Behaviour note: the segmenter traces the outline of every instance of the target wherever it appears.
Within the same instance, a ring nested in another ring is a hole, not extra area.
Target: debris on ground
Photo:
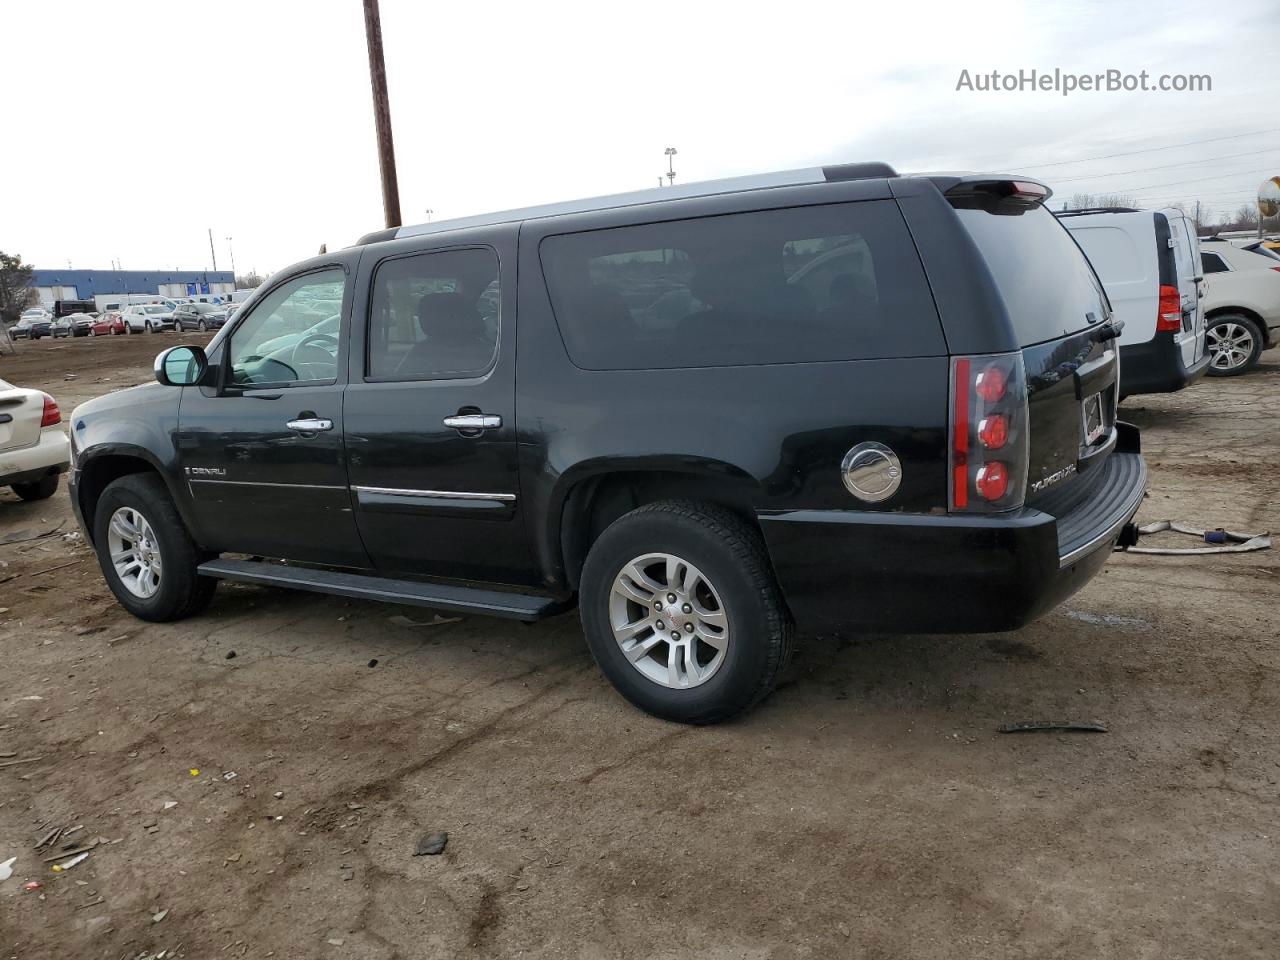
[[[28,758],[11,760],[0,762],[0,768],[4,768],[14,766],[37,762],[45,758],[42,756],[37,756]]]
[[[4,862],[0,863],[0,882],[8,880],[13,874],[12,866],[16,861],[17,857],[15,856]]]
[[[32,880],[23,885],[23,889],[27,891],[35,891],[41,889],[44,885],[39,881]]]
[[[378,664],[379,660],[375,658],[368,661],[368,668],[375,668]]]
[[[272,795],[276,799],[283,799],[284,795],[284,791],[277,791]]]
[[[225,781],[230,781],[236,779],[239,775],[234,771],[228,771],[223,774],[222,779]]]
[[[1169,531],[1196,537],[1210,546],[1180,548],[1131,546],[1123,548],[1125,552],[1156,555],[1205,555],[1248,552],[1271,548],[1271,541],[1268,532],[1256,534],[1235,532],[1221,528],[1207,530],[1168,520],[1161,520],[1138,527],[1138,534],[1143,537]]]
[[[89,854],[87,851],[81,853],[62,863],[53,865],[51,869],[55,872],[62,872],[71,869],[88,858]]]
[[[1088,732],[1105,733],[1109,731],[1103,723],[1092,721],[1046,720],[1044,721],[1025,721],[1002,724],[997,728],[1000,733],[1052,732]]]
[[[448,841],[448,834],[445,830],[426,835],[419,840],[414,851],[414,856],[437,855],[443,853]]]
[[[164,909],[152,915],[152,923],[159,923],[163,921],[169,913],[169,909]]]

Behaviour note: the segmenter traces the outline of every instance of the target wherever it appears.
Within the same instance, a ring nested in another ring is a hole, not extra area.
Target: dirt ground
[[[177,625],[143,625],[114,605],[63,495],[30,505],[3,491],[0,515],[0,863],[16,855],[13,877],[0,884],[0,956],[18,958],[250,957],[309,958],[565,957],[570,958],[1210,958],[1275,957],[1280,951],[1280,559],[1275,551],[1215,557],[1116,556],[1084,591],[1034,626],[1007,635],[819,638],[805,641],[781,689],[747,718],[712,729],[682,728],[641,715],[613,693],[590,662],[574,613],[532,626],[475,618],[437,624],[427,611],[225,584],[207,614]],[[1280,527],[1280,350],[1250,375],[1125,404],[1125,416],[1141,425],[1152,479],[1140,517],[1255,531]],[[87,397],[146,379],[156,350],[194,335],[23,343],[19,357],[0,357],[0,377],[52,392],[66,412]],[[1011,719],[1099,719],[1109,733],[1000,735],[995,727]],[[42,860],[97,840],[86,860],[60,874]],[[443,856],[413,856],[421,835],[449,831]],[[59,826],[69,830],[41,850],[34,845]]]

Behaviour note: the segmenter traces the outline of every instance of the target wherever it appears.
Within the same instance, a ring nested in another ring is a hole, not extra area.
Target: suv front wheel
[[[188,534],[162,480],[151,474],[130,474],[114,481],[103,491],[94,514],[94,543],[105,580],[122,606],[140,619],[162,622],[185,618],[202,610],[212,598],[217,580],[196,575],[201,555]]]
[[[612,523],[593,544],[582,573],[580,602],[582,623],[591,654],[614,687],[635,706],[664,719],[697,724],[721,722],[751,707],[770,693],[790,658],[793,632],[759,533],[730,511],[714,505],[683,501],[665,501],[638,508]]]

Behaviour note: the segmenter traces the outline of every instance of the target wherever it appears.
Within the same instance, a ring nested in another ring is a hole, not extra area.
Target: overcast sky
[[[1086,2],[735,3],[447,3],[382,0],[381,9],[404,221],[410,223],[506,208],[655,186],[671,145],[680,182],[850,160],[885,159],[900,170],[1001,169],[1040,175],[1063,200],[1076,192],[1125,192],[1153,205],[1198,198],[1217,210],[1234,210],[1252,196],[1263,177],[1280,173],[1280,121],[1270,63],[1280,17],[1278,0]],[[0,161],[0,247],[42,267],[106,268],[117,257],[126,268],[208,268],[211,226],[220,268],[227,268],[230,235],[238,272],[270,271],[383,226],[361,0],[44,0],[28,3],[2,0],[0,70],[13,93]],[[1210,74],[1212,93],[957,92],[959,75],[1032,69],[1090,73],[1107,70]]]

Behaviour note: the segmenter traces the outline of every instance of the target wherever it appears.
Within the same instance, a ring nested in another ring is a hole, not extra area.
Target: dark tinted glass
[[[370,317],[367,374],[370,379],[405,380],[461,378],[483,374],[492,363],[498,340],[499,318],[498,259],[488,248],[441,252],[388,260],[379,265],[373,283]]]
[[[1226,272],[1227,268],[1223,260],[1219,255],[1210,253],[1201,253],[1203,269],[1206,274],[1211,273]]]
[[[1090,264],[1065,227],[1045,208],[1039,206],[1007,212],[992,212],[978,208],[955,211],[983,254],[1004,299],[1020,343],[1025,346],[1058,338],[1089,326],[1088,313],[1099,319],[1107,314],[1104,295]]]
[[[942,355],[946,352],[937,315],[916,253],[898,209],[893,201],[873,201],[718,216],[549,237],[541,245],[540,253],[557,320],[572,362],[587,369],[646,369]]]

